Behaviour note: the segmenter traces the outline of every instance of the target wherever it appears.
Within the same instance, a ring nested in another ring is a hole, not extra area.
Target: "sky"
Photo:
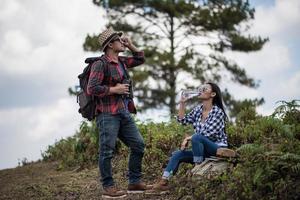
[[[93,5],[91,0],[1,0],[0,13],[0,89],[1,93],[0,106],[0,169],[16,167],[25,157],[29,161],[40,159],[42,151],[62,138],[74,135],[82,120],[77,111],[76,98],[69,96],[67,88],[78,84],[77,76],[82,70],[84,66],[83,62],[86,57],[94,56],[98,54],[83,51],[82,45],[87,33],[94,34],[102,31],[106,22],[105,13],[102,9]],[[258,108],[258,112],[265,115],[271,114],[279,100],[285,100],[300,99],[300,92],[298,88],[300,84],[300,59],[298,51],[300,50],[300,0],[249,0],[256,10],[255,19],[251,22],[252,26],[249,32],[254,35],[258,35],[271,39],[261,51],[248,54],[227,52],[226,56],[232,59],[245,68],[249,75],[260,81],[260,86],[257,90],[231,84],[221,85],[221,89],[228,87],[231,93],[238,99],[264,97],[266,103]],[[145,114],[138,114],[137,118],[144,120],[149,116],[156,121],[165,119],[167,112],[150,111]]]

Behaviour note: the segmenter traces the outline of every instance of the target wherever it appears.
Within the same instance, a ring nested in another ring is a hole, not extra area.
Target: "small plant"
[[[25,156],[22,160],[18,159],[18,165],[19,167],[24,166],[30,164],[30,163],[26,157]]]
[[[293,100],[289,102],[285,101],[282,100],[282,101],[275,102],[278,103],[282,104],[278,106],[275,110],[272,115],[273,117],[277,117],[281,119],[283,119],[287,117],[292,113],[298,113],[299,115],[300,109],[300,100]]]

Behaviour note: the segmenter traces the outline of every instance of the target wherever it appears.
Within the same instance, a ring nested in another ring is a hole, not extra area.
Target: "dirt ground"
[[[57,163],[40,162],[34,163],[12,169],[0,170],[0,199],[11,200],[9,199],[18,200],[46,200],[50,199],[65,200],[73,200],[77,199],[88,200],[94,200],[101,199],[102,188],[100,187],[99,180],[99,175],[98,168],[96,167],[89,169],[66,171],[57,171]],[[141,194],[139,195],[134,194],[132,195],[128,195],[125,199],[129,200],[146,199],[150,200],[175,199],[168,195],[162,196],[157,196]],[[123,182],[123,184],[117,185],[123,189],[126,189],[127,183],[124,174],[115,172],[115,176],[116,182]]]

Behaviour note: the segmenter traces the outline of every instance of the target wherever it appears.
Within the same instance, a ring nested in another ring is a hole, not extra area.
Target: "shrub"
[[[239,156],[237,160],[231,160],[231,167],[224,173],[211,179],[203,178],[200,182],[186,176],[186,171],[192,167],[188,165],[183,165],[178,172],[177,177],[171,182],[175,188],[174,194],[177,199],[295,199],[299,199],[300,183],[300,141],[299,137],[300,129],[300,114],[297,100],[293,102],[283,102],[275,111],[273,115],[269,116],[260,116],[255,113],[255,110],[249,108],[243,111],[237,116],[236,121],[228,124],[227,131],[230,147],[236,149]],[[146,148],[143,163],[144,173],[147,174],[147,179],[154,179],[161,176],[161,172],[169,157],[171,152],[177,149],[186,133],[191,134],[193,131],[191,126],[182,126],[173,120],[166,123],[144,123],[137,121],[138,127],[145,140]],[[56,142],[54,145],[50,145],[43,155],[43,160],[59,161],[61,168],[89,166],[96,165],[98,157],[98,146],[99,138],[97,129],[95,123],[89,123],[83,122],[80,127],[79,131],[73,136]],[[121,171],[126,168],[128,157],[128,148],[118,141],[116,155],[119,159],[114,163],[116,170]]]

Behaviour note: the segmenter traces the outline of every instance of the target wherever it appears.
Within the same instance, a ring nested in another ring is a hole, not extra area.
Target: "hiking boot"
[[[103,188],[102,198],[109,199],[121,199],[126,197],[127,196],[126,192],[118,189],[114,186],[109,186],[111,187],[107,187]]]
[[[226,148],[218,148],[216,154],[216,156],[225,157],[236,157],[236,152],[233,150]]]
[[[144,193],[149,194],[165,194],[169,193],[169,188],[170,190],[169,186],[168,181],[167,179],[162,179],[157,183],[155,183],[152,187],[152,189],[146,190],[146,192]]]
[[[129,184],[128,186],[127,193],[131,193],[134,194],[139,193],[143,193],[147,190],[152,189],[152,186],[146,185],[145,183],[141,182],[139,183],[133,184]]]

